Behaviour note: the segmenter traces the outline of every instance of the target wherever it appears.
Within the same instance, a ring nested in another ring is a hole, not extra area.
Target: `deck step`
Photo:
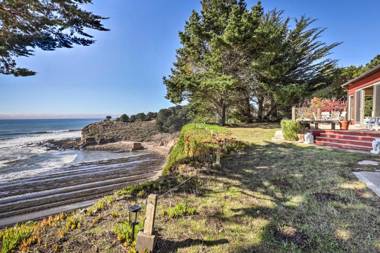
[[[326,142],[338,143],[343,144],[351,145],[362,146],[371,148],[372,147],[372,143],[369,141],[352,140],[344,139],[339,139],[328,137],[319,137],[319,135],[316,139],[316,140]]]
[[[370,147],[359,145],[346,144],[338,142],[326,141],[321,141],[317,140],[316,139],[315,144],[323,146],[327,146],[337,148],[355,150],[370,151],[371,149],[371,147]]]
[[[370,130],[362,131],[343,130],[314,130],[313,133],[317,135],[326,134],[346,135],[352,135],[366,137],[380,138],[380,131],[368,131]]]
[[[317,137],[328,138],[335,139],[350,140],[363,141],[367,142],[371,142],[373,141],[375,137],[363,136],[358,135],[340,134],[336,134],[322,133]]]
[[[358,150],[369,151],[372,149],[372,141],[376,138],[380,138],[380,132],[372,131],[367,131],[337,130],[315,130],[313,132],[315,139],[315,145],[327,146],[344,149]]]

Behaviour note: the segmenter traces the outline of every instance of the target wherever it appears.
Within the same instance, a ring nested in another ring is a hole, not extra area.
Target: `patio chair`
[[[321,119],[324,120],[328,120],[332,117],[331,116],[330,112],[321,112]]]
[[[331,119],[334,120],[339,120],[341,116],[341,113],[339,111],[335,111],[331,113]]]
[[[375,119],[370,117],[366,117],[365,119],[364,117],[364,123],[367,129],[372,130],[374,126],[376,121],[375,120]]]
[[[378,131],[380,128],[380,118],[378,117],[366,117],[364,120],[364,124],[365,124],[367,129],[371,130],[375,130]]]
[[[380,128],[380,119],[379,117],[375,117],[374,119],[373,117],[372,129],[376,131],[378,131]]]
[[[340,115],[340,119],[343,120],[345,120],[347,116],[347,112],[345,111],[343,111]]]

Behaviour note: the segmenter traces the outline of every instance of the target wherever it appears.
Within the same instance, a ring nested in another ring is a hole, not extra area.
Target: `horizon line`
[[[82,113],[74,114],[43,114],[45,113],[37,114],[21,114],[23,113],[18,114],[14,114],[0,113],[0,120],[10,120],[15,119],[13,120],[22,119],[99,119],[104,118],[108,115],[112,116],[114,119],[114,117],[118,117],[119,114],[100,114],[102,113],[96,114],[80,114]]]

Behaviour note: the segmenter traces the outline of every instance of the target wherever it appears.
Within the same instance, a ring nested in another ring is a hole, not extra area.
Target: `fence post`
[[[294,106],[292,106],[292,120],[295,121],[296,119],[296,107]]]
[[[155,194],[150,194],[148,197],[147,201],[146,210],[146,215],[144,225],[144,230],[143,232],[139,232],[137,237],[136,248],[137,252],[153,252],[155,243],[155,235],[153,235],[156,210],[157,200],[157,195]]]

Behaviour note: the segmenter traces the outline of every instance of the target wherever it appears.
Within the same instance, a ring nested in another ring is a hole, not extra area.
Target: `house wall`
[[[377,72],[369,76],[357,81],[356,82],[349,85],[348,86],[348,95],[352,95],[354,94],[356,90],[361,89],[374,84],[378,82],[380,82],[380,71]]]
[[[375,84],[380,83],[380,69],[379,71],[372,74],[349,85],[348,85],[347,89],[348,97],[350,96],[354,96],[354,99],[351,101],[355,103],[350,109],[354,111],[349,113],[354,117],[352,118],[351,119],[352,123],[357,124],[358,124],[363,120],[362,117],[364,114],[364,108],[361,101],[362,98],[363,99],[365,95],[370,95],[370,93],[374,94],[373,86],[369,89],[363,90],[365,91],[361,94],[356,91],[366,88]],[[374,101],[374,103],[375,113],[374,111],[375,116],[379,115],[380,113],[379,107],[380,103],[379,98],[378,100],[376,95]],[[380,93],[377,88],[376,90],[376,94],[379,95]],[[361,105],[359,106],[355,104],[359,101]],[[361,100],[357,98],[360,94],[361,98]]]

